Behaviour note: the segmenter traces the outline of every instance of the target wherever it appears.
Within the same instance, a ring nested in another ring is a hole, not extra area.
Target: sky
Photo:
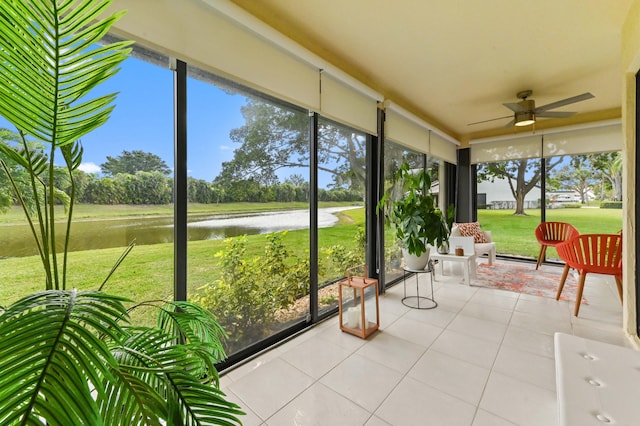
[[[106,156],[117,156],[124,150],[141,150],[159,155],[173,169],[174,148],[173,88],[173,72],[134,58],[128,58],[122,65],[120,72],[102,85],[99,90],[105,93],[119,92],[114,111],[106,124],[82,139],[85,151],[83,168],[86,172],[92,167],[97,167],[106,160]],[[245,98],[238,95],[229,95],[211,85],[192,79],[188,79],[188,128],[188,168],[190,177],[212,181],[220,171],[222,162],[231,160],[237,144],[230,141],[229,134],[231,130],[244,124],[239,107],[244,104]]]
[[[90,173],[100,173],[100,164],[107,160],[107,156],[117,157],[125,150],[140,150],[153,153],[161,157],[172,170],[174,165],[173,88],[173,72],[131,57],[122,63],[120,72],[94,89],[92,97],[118,91],[114,109],[107,123],[82,138],[84,153],[81,169]],[[212,181],[220,171],[222,162],[233,159],[233,150],[239,145],[229,140],[229,131],[245,123],[239,108],[245,103],[245,97],[238,95],[230,95],[211,85],[192,79],[188,79],[188,165],[189,175],[196,178]],[[0,128],[16,129],[0,116]]]

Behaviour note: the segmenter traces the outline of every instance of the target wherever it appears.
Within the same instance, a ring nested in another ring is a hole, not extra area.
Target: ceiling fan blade
[[[504,106],[508,108],[517,113],[520,112],[526,112],[526,109],[522,108],[522,106],[518,103],[503,103]]]
[[[534,112],[537,114],[540,112],[545,111],[557,108],[566,105],[590,99],[594,97],[591,93],[587,92],[586,93],[554,102],[549,104],[544,105],[536,108]]]
[[[466,125],[474,125],[488,122],[493,121],[499,120],[507,118],[513,117],[513,115],[509,115],[507,116],[506,116],[490,119],[477,122],[469,123]]]
[[[537,117],[558,118],[566,118],[572,116],[576,114],[576,112],[553,111],[552,111],[541,111],[543,112],[536,113],[535,116]]]

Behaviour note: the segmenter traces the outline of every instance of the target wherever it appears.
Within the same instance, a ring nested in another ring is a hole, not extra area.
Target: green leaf
[[[96,46],[112,24],[122,17],[124,13],[116,13],[102,20],[98,19],[110,4],[112,0],[77,1],[33,0],[29,2],[18,0],[3,0],[0,4],[0,14],[3,18],[0,22],[0,114],[22,131],[52,145],[61,146],[74,142],[106,121],[113,107],[114,94],[91,100],[83,100],[90,90],[118,71],[118,65],[127,57],[129,42],[120,42],[105,46]]]
[[[97,335],[101,334],[114,341],[121,336],[120,320],[126,317],[126,311],[122,303],[126,299],[95,292],[79,292],[74,291],[45,291],[25,297],[6,309],[0,317],[0,371],[4,371],[0,378],[0,424],[10,424],[14,421],[29,422],[37,421],[39,416],[46,417],[49,424],[100,424],[97,405],[91,392],[94,388],[99,394],[103,392],[101,384],[106,379],[113,380],[112,369],[118,366],[105,343]]]

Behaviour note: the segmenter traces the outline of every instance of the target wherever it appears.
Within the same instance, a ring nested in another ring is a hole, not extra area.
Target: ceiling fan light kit
[[[525,90],[517,93],[517,97],[522,100],[516,103],[504,103],[503,105],[513,111],[514,115],[512,116],[503,117],[472,123],[470,125],[483,123],[500,119],[514,117],[505,127],[510,127],[513,125],[521,127],[535,124],[537,117],[560,118],[564,118],[572,116],[577,112],[555,111],[548,111],[559,107],[593,98],[595,96],[588,92],[541,106],[536,108],[534,99],[526,99],[533,94],[531,90]]]

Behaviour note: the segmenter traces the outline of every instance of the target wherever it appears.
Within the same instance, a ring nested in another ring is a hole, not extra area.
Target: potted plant
[[[130,325],[126,299],[103,292],[102,287],[133,246],[128,248],[95,291],[67,290],[67,255],[74,198],[74,172],[82,162],[80,138],[106,122],[113,107],[115,94],[90,99],[93,89],[116,72],[130,50],[128,41],[102,45],[98,43],[123,13],[102,17],[112,0],[61,1],[57,0],[2,0],[0,6],[0,114],[18,128],[18,143],[0,143],[0,172],[5,173],[26,216],[43,266],[45,290],[27,296],[8,306],[0,307],[0,424],[94,425],[239,424],[242,411],[220,391],[215,364],[225,357],[222,346],[225,334],[209,311],[189,302],[147,302],[157,308],[157,326],[137,327]],[[64,203],[67,208],[66,233],[55,234],[56,203]],[[69,181],[71,189],[67,194],[55,186],[62,176]]]
[[[437,205],[435,195],[430,192],[431,180],[428,172],[424,169],[411,169],[409,163],[404,162],[394,176],[394,184],[383,196],[378,204],[378,211],[384,211],[385,220],[393,225],[398,243],[403,248],[403,254],[407,268],[417,270],[425,268],[428,262],[430,246],[439,247],[447,243],[449,236],[449,230],[448,219]],[[451,206],[448,212],[454,211]]]

